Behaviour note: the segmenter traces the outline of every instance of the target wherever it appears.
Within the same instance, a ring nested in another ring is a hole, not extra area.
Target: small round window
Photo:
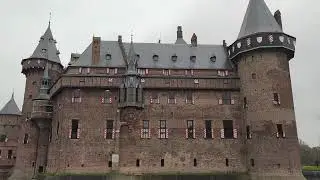
[[[159,60],[159,56],[157,55],[153,55],[153,59],[154,61],[158,61]]]
[[[111,60],[112,57],[111,54],[106,54],[106,60]]]
[[[216,62],[216,56],[212,56],[211,58],[210,56],[210,61],[212,62]]]

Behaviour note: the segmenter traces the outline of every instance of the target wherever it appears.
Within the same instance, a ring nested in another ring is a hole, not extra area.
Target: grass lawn
[[[303,169],[305,171],[320,171],[320,165],[319,167],[315,166],[304,166]]]

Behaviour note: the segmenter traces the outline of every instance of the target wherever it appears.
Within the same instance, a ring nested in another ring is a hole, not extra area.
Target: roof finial
[[[131,43],[133,43],[133,33],[131,31]]]
[[[12,95],[11,99],[14,99],[14,89],[13,87]]]
[[[49,16],[49,28],[51,24],[51,17],[52,19],[51,13],[50,11]]]

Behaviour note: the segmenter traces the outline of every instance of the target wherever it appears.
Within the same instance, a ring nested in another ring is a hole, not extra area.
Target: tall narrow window
[[[273,93],[273,103],[276,105],[280,105],[280,94],[278,93]]]
[[[161,167],[164,167],[164,159],[161,159]]]
[[[168,104],[176,104],[176,100],[175,95],[173,92],[170,92],[168,95]]]
[[[153,104],[158,104],[159,102],[159,98],[158,93],[154,92],[151,94],[150,101],[150,103]]]
[[[256,79],[256,73],[252,73],[252,79]]]
[[[159,136],[160,139],[167,139],[168,137],[168,136],[167,121],[165,120],[160,120],[159,123],[160,123]]]
[[[283,125],[281,124],[277,124],[277,137],[280,138],[285,138],[285,134],[283,129]]]
[[[0,150],[0,159],[2,155],[2,150]]]
[[[225,163],[228,168],[229,164],[229,159],[227,158],[226,157],[225,162]]]
[[[251,139],[252,137],[252,135],[251,130],[249,125],[247,126],[246,127],[246,133],[247,139]]]
[[[72,139],[78,139],[79,137],[79,120],[72,120],[71,126],[71,130],[70,137]]]
[[[212,121],[210,120],[206,120],[205,123],[205,138],[208,139],[212,139],[213,137],[212,125]]]
[[[112,95],[111,91],[110,90],[106,90],[105,89],[104,94],[101,100],[102,103],[111,104],[113,102]]]
[[[136,167],[140,167],[140,159],[137,159],[136,162]]]
[[[197,159],[194,159],[193,164],[195,168],[197,165]]]
[[[112,167],[112,161],[108,161],[108,167]]]
[[[72,102],[73,103],[80,103],[81,102],[81,98],[80,89],[77,89],[73,91]]]
[[[13,151],[12,150],[8,150],[8,154],[7,157],[8,159],[12,159],[13,155]]]
[[[224,92],[222,98],[222,103],[228,105],[232,104],[231,101],[231,92]]]
[[[254,159],[250,159],[250,163],[253,168],[255,165]]]
[[[231,120],[224,120],[223,122],[224,138],[227,139],[233,139],[234,137],[233,125],[233,121]]]
[[[107,139],[113,139],[114,135],[114,131],[113,127],[114,121],[112,120],[107,120],[106,124],[105,137]]]
[[[39,166],[38,171],[39,173],[43,173],[44,171],[44,167],[43,166]]]
[[[187,130],[186,128],[187,133],[186,134],[188,139],[191,138],[193,138],[191,139],[195,138],[195,135],[194,122],[193,120],[187,120]]]
[[[23,144],[27,144],[29,140],[29,134],[25,133],[24,137]]]
[[[186,103],[189,104],[194,104],[193,93],[189,91],[187,92],[186,93]]]
[[[143,120],[142,124],[143,122],[141,133],[141,138],[150,138],[150,133],[149,124],[149,120]]]
[[[164,69],[163,71],[163,75],[168,76],[170,75],[170,70],[168,69]]]
[[[244,97],[244,104],[243,105],[244,109],[248,108],[247,99],[248,98]]]

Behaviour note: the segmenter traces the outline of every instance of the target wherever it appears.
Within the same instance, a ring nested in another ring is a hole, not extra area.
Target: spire
[[[14,99],[14,93],[12,93],[11,99],[7,102],[5,106],[1,109],[0,114],[1,115],[21,115],[21,112],[18,107]]]
[[[134,49],[133,39],[132,38],[132,34],[131,37],[131,41],[128,54],[128,61],[127,70],[127,74],[136,74],[137,72],[136,70],[137,66],[138,56],[140,55],[137,55]]]
[[[197,47],[197,37],[195,33],[194,32],[191,38],[191,43],[192,47]]]
[[[240,32],[238,36],[238,39],[242,39],[241,38],[255,33],[264,32],[282,32],[281,28],[270,11],[264,0],[250,0],[244,19],[242,25]]]
[[[36,48],[30,58],[43,58],[53,62],[61,63],[60,60],[59,56],[60,52],[57,50],[56,45],[56,41],[53,37],[51,29],[51,18],[50,18],[48,26],[43,36],[41,36],[40,40]]]
[[[49,65],[48,67],[49,62],[47,62],[44,72],[41,85],[39,92],[39,96],[35,99],[49,99],[48,92],[48,91],[50,87],[51,83],[50,79],[51,80],[49,76]]]
[[[182,26],[178,26],[177,29],[177,39],[175,43],[176,44],[187,44],[183,38],[183,35]]]

